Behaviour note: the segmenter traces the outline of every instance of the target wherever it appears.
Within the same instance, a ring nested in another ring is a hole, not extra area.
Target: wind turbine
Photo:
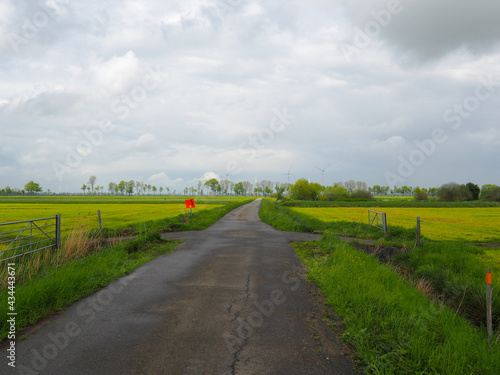
[[[218,172],[218,174],[221,173],[225,175],[227,181],[228,180],[229,180],[230,171],[229,171],[222,170]]]
[[[291,166],[288,172],[289,173],[284,173],[281,175],[287,175],[288,177],[288,184],[290,184],[290,172],[292,168]]]
[[[320,169],[320,168],[316,166],[315,168],[319,170],[319,172],[320,170],[322,174],[321,179],[321,185],[325,186],[324,185],[324,173],[326,169],[329,165],[328,163],[323,169]]]

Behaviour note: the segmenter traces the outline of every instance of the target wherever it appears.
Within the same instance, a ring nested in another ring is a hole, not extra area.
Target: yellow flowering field
[[[339,207],[309,208],[295,207],[291,210],[325,221],[350,221],[368,223],[368,209],[386,213],[388,225],[394,225],[409,228],[416,227],[416,219],[419,215],[421,219],[421,232],[423,236],[436,241],[449,240],[463,240],[473,242],[500,242],[500,207],[468,208],[418,208],[396,207],[375,207],[371,208],[361,207]]]

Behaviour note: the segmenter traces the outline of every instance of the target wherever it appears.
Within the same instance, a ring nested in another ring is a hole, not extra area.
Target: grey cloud
[[[372,1],[368,7],[365,1],[348,1],[342,0],[341,2],[347,10],[355,24],[360,29],[364,31],[370,30],[370,24],[375,23],[379,25],[378,30],[374,25],[371,29],[375,39],[384,39],[395,48],[395,57],[407,62],[418,60],[422,62],[439,59],[462,48],[476,55],[486,54],[494,52],[500,41],[500,24],[497,19],[500,12],[500,3],[495,0],[470,1],[466,0],[417,0],[382,0]],[[391,13],[391,9],[397,10]]]

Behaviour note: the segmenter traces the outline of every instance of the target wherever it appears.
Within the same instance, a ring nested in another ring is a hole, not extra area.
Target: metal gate
[[[60,244],[61,215],[59,214],[53,217],[20,221],[0,224],[0,262],[12,259],[49,248],[58,248]]]
[[[370,210],[368,210],[368,215],[369,225],[372,225],[384,231],[384,233],[387,233],[387,226],[386,213],[381,213],[376,211]]]

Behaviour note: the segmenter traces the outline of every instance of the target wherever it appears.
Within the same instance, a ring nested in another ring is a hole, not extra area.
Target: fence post
[[[383,227],[384,233],[388,233],[386,232],[388,231],[387,226],[386,213],[381,214],[384,216],[382,216],[383,218]]]
[[[101,213],[99,209],[97,212],[98,213],[99,229],[101,232],[102,230],[102,226]]]
[[[487,322],[488,344],[488,349],[489,351],[489,347],[492,336],[492,289],[491,270],[487,270],[486,273],[486,286],[487,308]]]
[[[417,217],[417,247],[421,247],[421,230],[420,226],[421,220],[420,222],[420,217]]]
[[[55,241],[56,249],[58,249],[60,247],[61,235],[60,236],[61,230],[61,214],[57,214],[56,217],[56,236]]]

